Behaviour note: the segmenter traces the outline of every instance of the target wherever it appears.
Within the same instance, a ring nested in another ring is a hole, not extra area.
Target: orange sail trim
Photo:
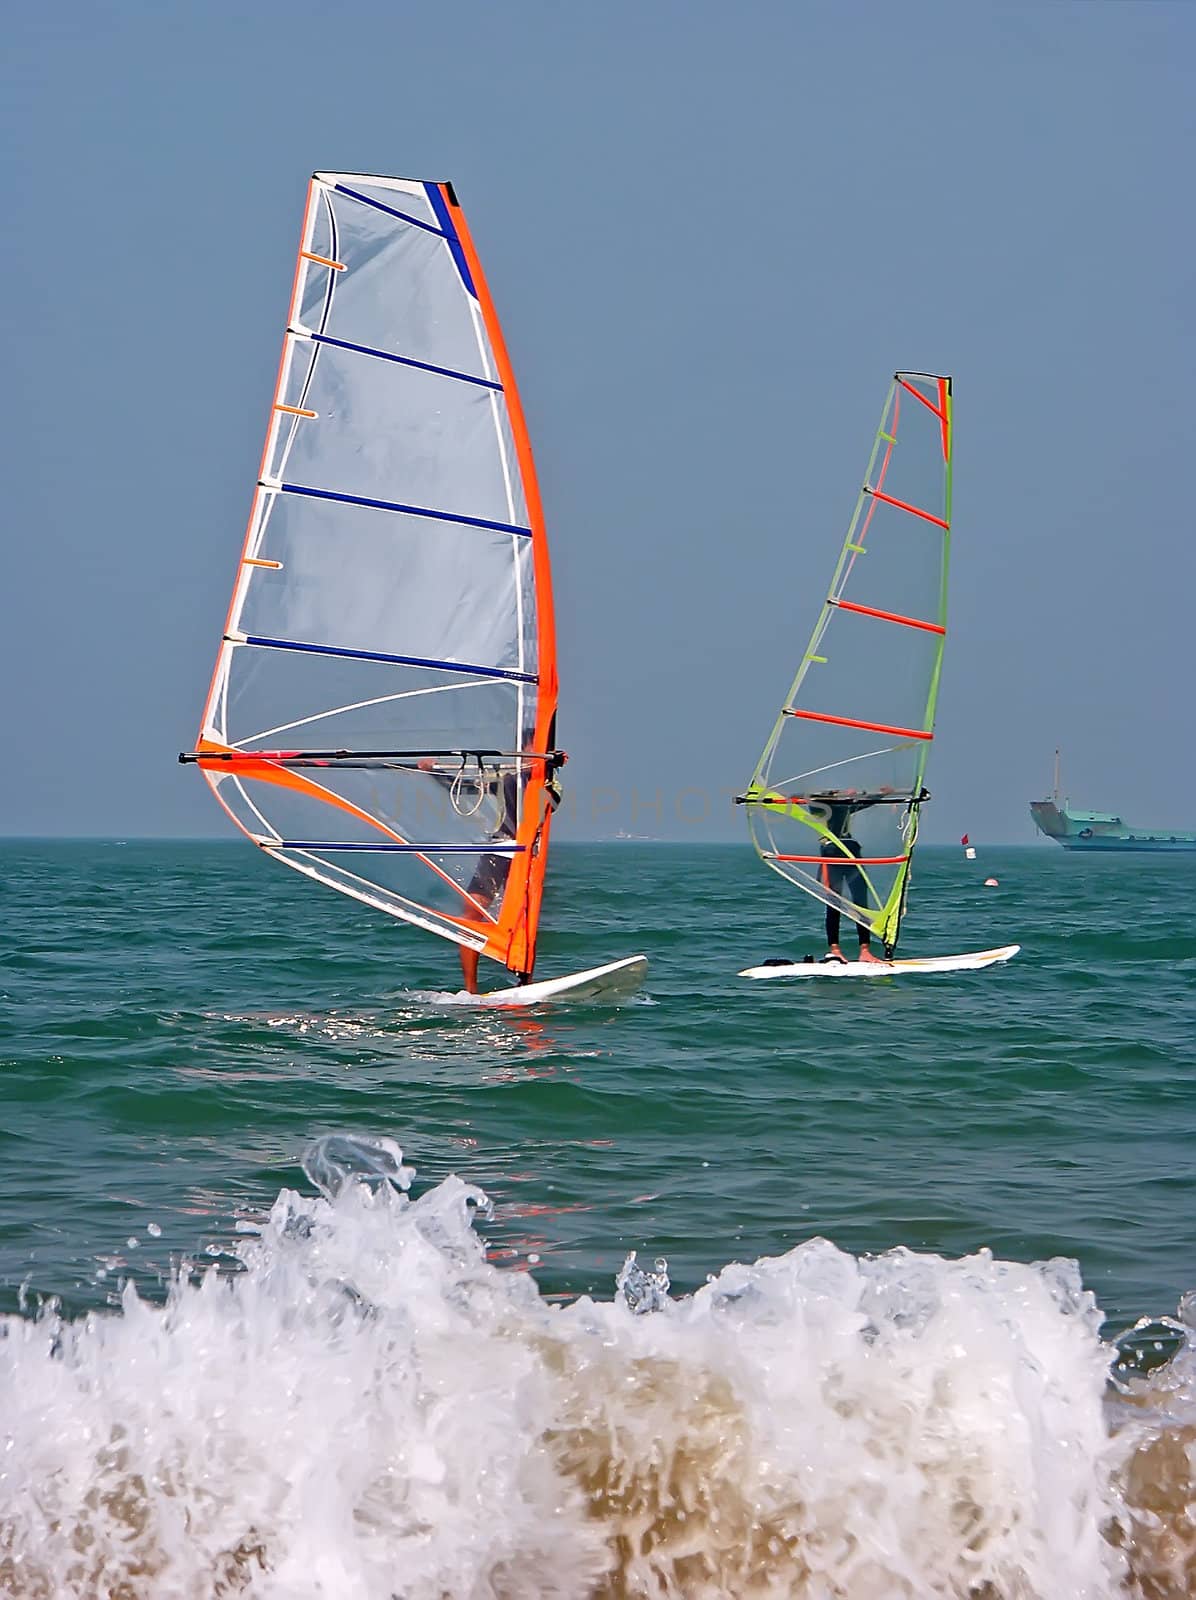
[[[197,745],[197,751],[235,755],[235,762],[201,760],[197,763],[202,771],[228,777],[232,769],[238,777],[274,784],[340,809],[361,822],[378,830],[394,843],[407,844],[411,842],[377,818],[321,785],[287,768],[266,760],[256,760],[251,752],[240,752],[211,739],[201,739]],[[439,917],[465,928],[482,931],[491,926],[484,912],[479,918],[457,917],[438,911]],[[452,878],[427,857],[419,856],[421,860],[472,905],[481,909]]]
[[[938,381],[940,407],[941,411],[941,434],[943,459],[945,463],[949,463],[951,444],[950,436],[949,403],[949,380],[941,377]]]
[[[437,186],[453,221],[495,357],[507,407],[532,534],[532,554],[536,593],[538,693],[533,749],[547,751],[552,748],[558,688],[550,566],[543,512],[527,428],[503,334],[464,215],[449,185]],[[530,974],[533,969],[551,818],[546,790],[547,762],[542,758],[528,761],[529,774],[524,790],[516,843],[523,848],[513,859],[497,921],[483,953],[503,962],[513,973]]]

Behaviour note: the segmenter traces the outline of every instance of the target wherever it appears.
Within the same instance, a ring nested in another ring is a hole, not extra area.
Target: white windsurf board
[[[754,979],[826,977],[886,977],[919,974],[936,974],[978,970],[1010,960],[1021,948],[1015,944],[984,951],[930,958],[901,958],[891,961],[877,961],[873,962],[812,960],[770,963],[742,970],[738,976]]]
[[[643,982],[649,964],[645,956],[637,955],[584,971],[560,977],[471,996],[462,995],[455,998],[464,1003],[488,1007],[524,1007],[560,1000],[570,1001],[619,998],[635,992]]]

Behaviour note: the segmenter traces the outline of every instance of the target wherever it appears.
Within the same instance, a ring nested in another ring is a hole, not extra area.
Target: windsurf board
[[[485,1007],[526,1007],[554,1001],[571,1001],[620,998],[635,992],[643,982],[648,966],[647,957],[637,955],[584,971],[538,982],[492,991],[475,996],[459,996],[462,1001]]]
[[[863,962],[807,959],[795,962],[776,961],[748,968],[739,972],[738,976],[754,979],[826,977],[885,977],[921,974],[936,974],[978,970],[1010,960],[1021,948],[1015,944],[983,951],[929,958],[903,958],[890,961]]]

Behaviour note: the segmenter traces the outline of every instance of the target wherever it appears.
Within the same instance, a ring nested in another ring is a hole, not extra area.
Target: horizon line
[[[16,843],[139,843],[213,844],[241,846],[246,842],[241,836],[220,834],[53,833],[0,833],[0,845]],[[707,836],[622,838],[610,835],[586,837],[557,837],[552,842],[555,847],[601,844],[622,845],[654,844],[667,845],[722,845],[751,848],[751,840]],[[991,840],[973,848],[982,849],[1023,848],[1053,843],[1044,837],[1024,840]],[[960,850],[960,845],[949,842],[923,841],[921,850]]]

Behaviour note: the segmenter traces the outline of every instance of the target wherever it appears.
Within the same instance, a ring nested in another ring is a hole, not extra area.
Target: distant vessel
[[[1061,799],[1059,772],[1059,751],[1055,750],[1055,790],[1051,798],[1030,803],[1031,816],[1041,832],[1067,849],[1082,850],[1123,850],[1196,851],[1196,833],[1130,826],[1118,815],[1074,808],[1069,800]]]

